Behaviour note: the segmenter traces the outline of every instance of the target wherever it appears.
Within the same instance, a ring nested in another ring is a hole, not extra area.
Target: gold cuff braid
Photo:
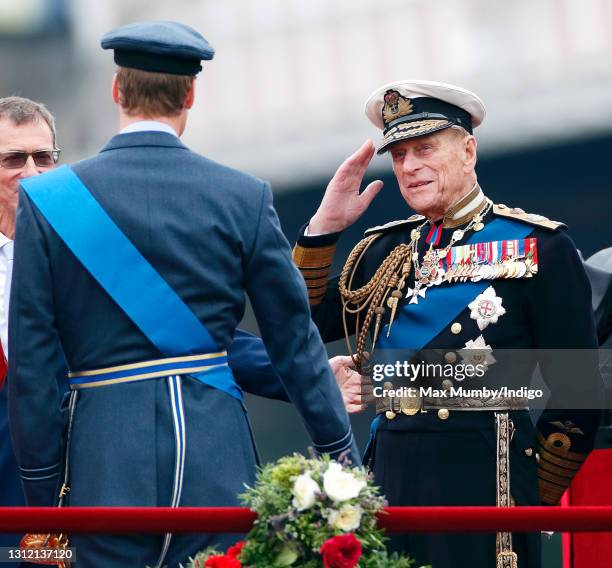
[[[542,502],[551,505],[556,505],[588,455],[570,451],[571,440],[566,434],[555,432],[545,438],[538,432],[538,451],[540,458],[538,469],[540,496]]]
[[[310,305],[315,306],[319,305],[323,299],[327,285],[330,267],[332,263],[336,248],[335,244],[322,247],[305,247],[296,244],[293,250],[293,261],[301,272],[307,287]]]
[[[567,488],[566,486],[560,486],[554,483],[545,480],[539,477],[539,487],[540,499],[542,503],[553,506],[558,505],[561,498]]]
[[[297,267],[301,269],[305,268],[307,269],[328,268],[332,263],[336,248],[335,244],[323,247],[310,247],[306,248],[296,244],[293,250],[293,259]]]

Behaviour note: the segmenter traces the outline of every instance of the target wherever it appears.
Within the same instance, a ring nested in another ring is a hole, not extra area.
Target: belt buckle
[[[406,396],[400,397],[400,409],[403,414],[408,416],[412,416],[417,414],[421,410],[422,404],[422,398],[419,394],[414,396]]]

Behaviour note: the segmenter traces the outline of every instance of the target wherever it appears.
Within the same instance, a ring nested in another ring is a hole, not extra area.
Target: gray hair
[[[467,137],[472,136],[473,138],[473,134],[470,134],[464,127],[457,125],[453,125],[448,129],[455,132],[460,136],[462,140],[465,140]]]
[[[12,97],[0,98],[0,119],[7,119],[17,126],[34,122],[38,122],[42,119],[49,127],[52,134],[53,146],[56,147],[56,138],[55,119],[44,104],[33,101],[29,99],[17,96],[10,96]]]
[[[456,132],[464,137],[470,136],[470,134],[464,127],[457,125],[452,125],[449,129],[456,131]]]

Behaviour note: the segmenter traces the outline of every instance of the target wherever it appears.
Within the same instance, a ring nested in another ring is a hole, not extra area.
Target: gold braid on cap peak
[[[378,268],[370,280],[364,285],[356,290],[351,289],[352,282],[358,265],[365,253],[375,240],[380,237],[383,233],[374,233],[361,240],[354,248],[347,259],[339,280],[339,289],[343,304],[343,323],[348,350],[358,371],[363,375],[368,372],[364,367],[364,356],[369,330],[374,320],[375,326],[372,338],[372,350],[376,341],[381,328],[382,319],[386,311],[385,305],[392,310],[391,317],[395,314],[406,279],[410,271],[412,256],[410,244],[400,244],[393,249]],[[356,353],[353,352],[348,325],[348,316],[355,316]],[[365,317],[360,327],[360,316],[365,310]]]

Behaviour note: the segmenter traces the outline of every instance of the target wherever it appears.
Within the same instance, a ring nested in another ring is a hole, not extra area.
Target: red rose
[[[362,547],[360,542],[354,535],[349,533],[344,535],[336,536],[329,539],[323,544],[320,550],[325,568],[352,568],[356,567],[362,554]]]
[[[224,555],[215,555],[208,558],[204,564],[205,568],[242,568],[241,562],[236,559],[230,556]]]
[[[242,550],[245,544],[245,541],[239,541],[234,545],[227,549],[226,555],[231,557],[233,558],[237,558]]]

